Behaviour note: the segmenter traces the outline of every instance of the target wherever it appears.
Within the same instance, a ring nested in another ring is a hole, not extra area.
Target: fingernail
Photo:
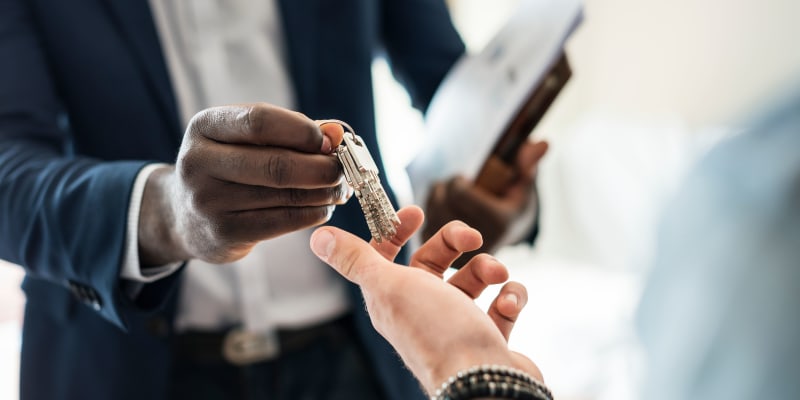
[[[332,146],[331,141],[329,137],[325,135],[323,135],[323,139],[322,143],[321,150],[324,154],[329,154],[332,150]]]
[[[316,232],[312,237],[311,244],[311,249],[317,256],[323,260],[327,260],[335,245],[335,238],[333,234],[327,230],[321,229]]]
[[[518,306],[519,302],[518,296],[517,295],[513,293],[510,293],[505,296],[505,299],[511,302],[516,306]]]

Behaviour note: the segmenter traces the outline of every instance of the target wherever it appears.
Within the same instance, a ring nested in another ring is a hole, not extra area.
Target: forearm
[[[97,294],[102,316],[118,326],[124,326],[124,318],[120,313],[119,276],[125,241],[125,224],[132,183],[145,162],[103,162],[88,158],[61,156],[53,149],[33,140],[11,139],[0,139],[0,237],[0,257],[23,266],[30,277],[49,281],[68,290],[75,285],[93,289]]]
[[[456,374],[443,381],[442,385],[429,392],[433,400],[473,400],[514,399],[553,400],[552,393],[540,380],[524,371],[504,365],[477,365],[461,370]]]

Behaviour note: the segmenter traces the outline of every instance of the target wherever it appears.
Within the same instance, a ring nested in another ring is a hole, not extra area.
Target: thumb
[[[333,227],[322,227],[315,230],[310,239],[310,246],[315,255],[328,264],[341,275],[350,281],[361,286],[369,285],[378,269],[393,264],[382,256],[372,247],[368,243],[349,233]]]
[[[329,153],[338,147],[343,140],[344,132],[344,128],[336,121],[324,120],[322,121],[316,121],[319,125],[321,131],[324,136],[323,141],[323,153]]]
[[[529,141],[521,147],[517,156],[516,166],[523,175],[524,176],[530,177],[534,176],[537,169],[538,164],[547,152],[549,147],[548,143],[544,141],[532,142]]]

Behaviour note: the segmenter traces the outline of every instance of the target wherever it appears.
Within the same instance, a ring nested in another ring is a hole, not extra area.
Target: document
[[[564,53],[564,43],[582,20],[582,0],[523,0],[518,9],[509,20],[479,53],[466,55],[455,64],[438,89],[427,112],[425,124],[426,141],[421,151],[407,168],[417,204],[425,204],[429,189],[434,182],[459,175],[491,185],[496,175],[486,172],[509,161],[513,162],[517,146],[526,138],[571,74]]]

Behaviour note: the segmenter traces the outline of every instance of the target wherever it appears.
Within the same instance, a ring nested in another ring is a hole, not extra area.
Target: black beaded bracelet
[[[465,371],[461,371],[444,383],[431,398],[431,400],[465,400],[483,398],[533,400],[553,400],[552,394],[546,386],[529,375],[519,370],[505,366],[493,365],[483,365],[479,367],[473,367]]]

